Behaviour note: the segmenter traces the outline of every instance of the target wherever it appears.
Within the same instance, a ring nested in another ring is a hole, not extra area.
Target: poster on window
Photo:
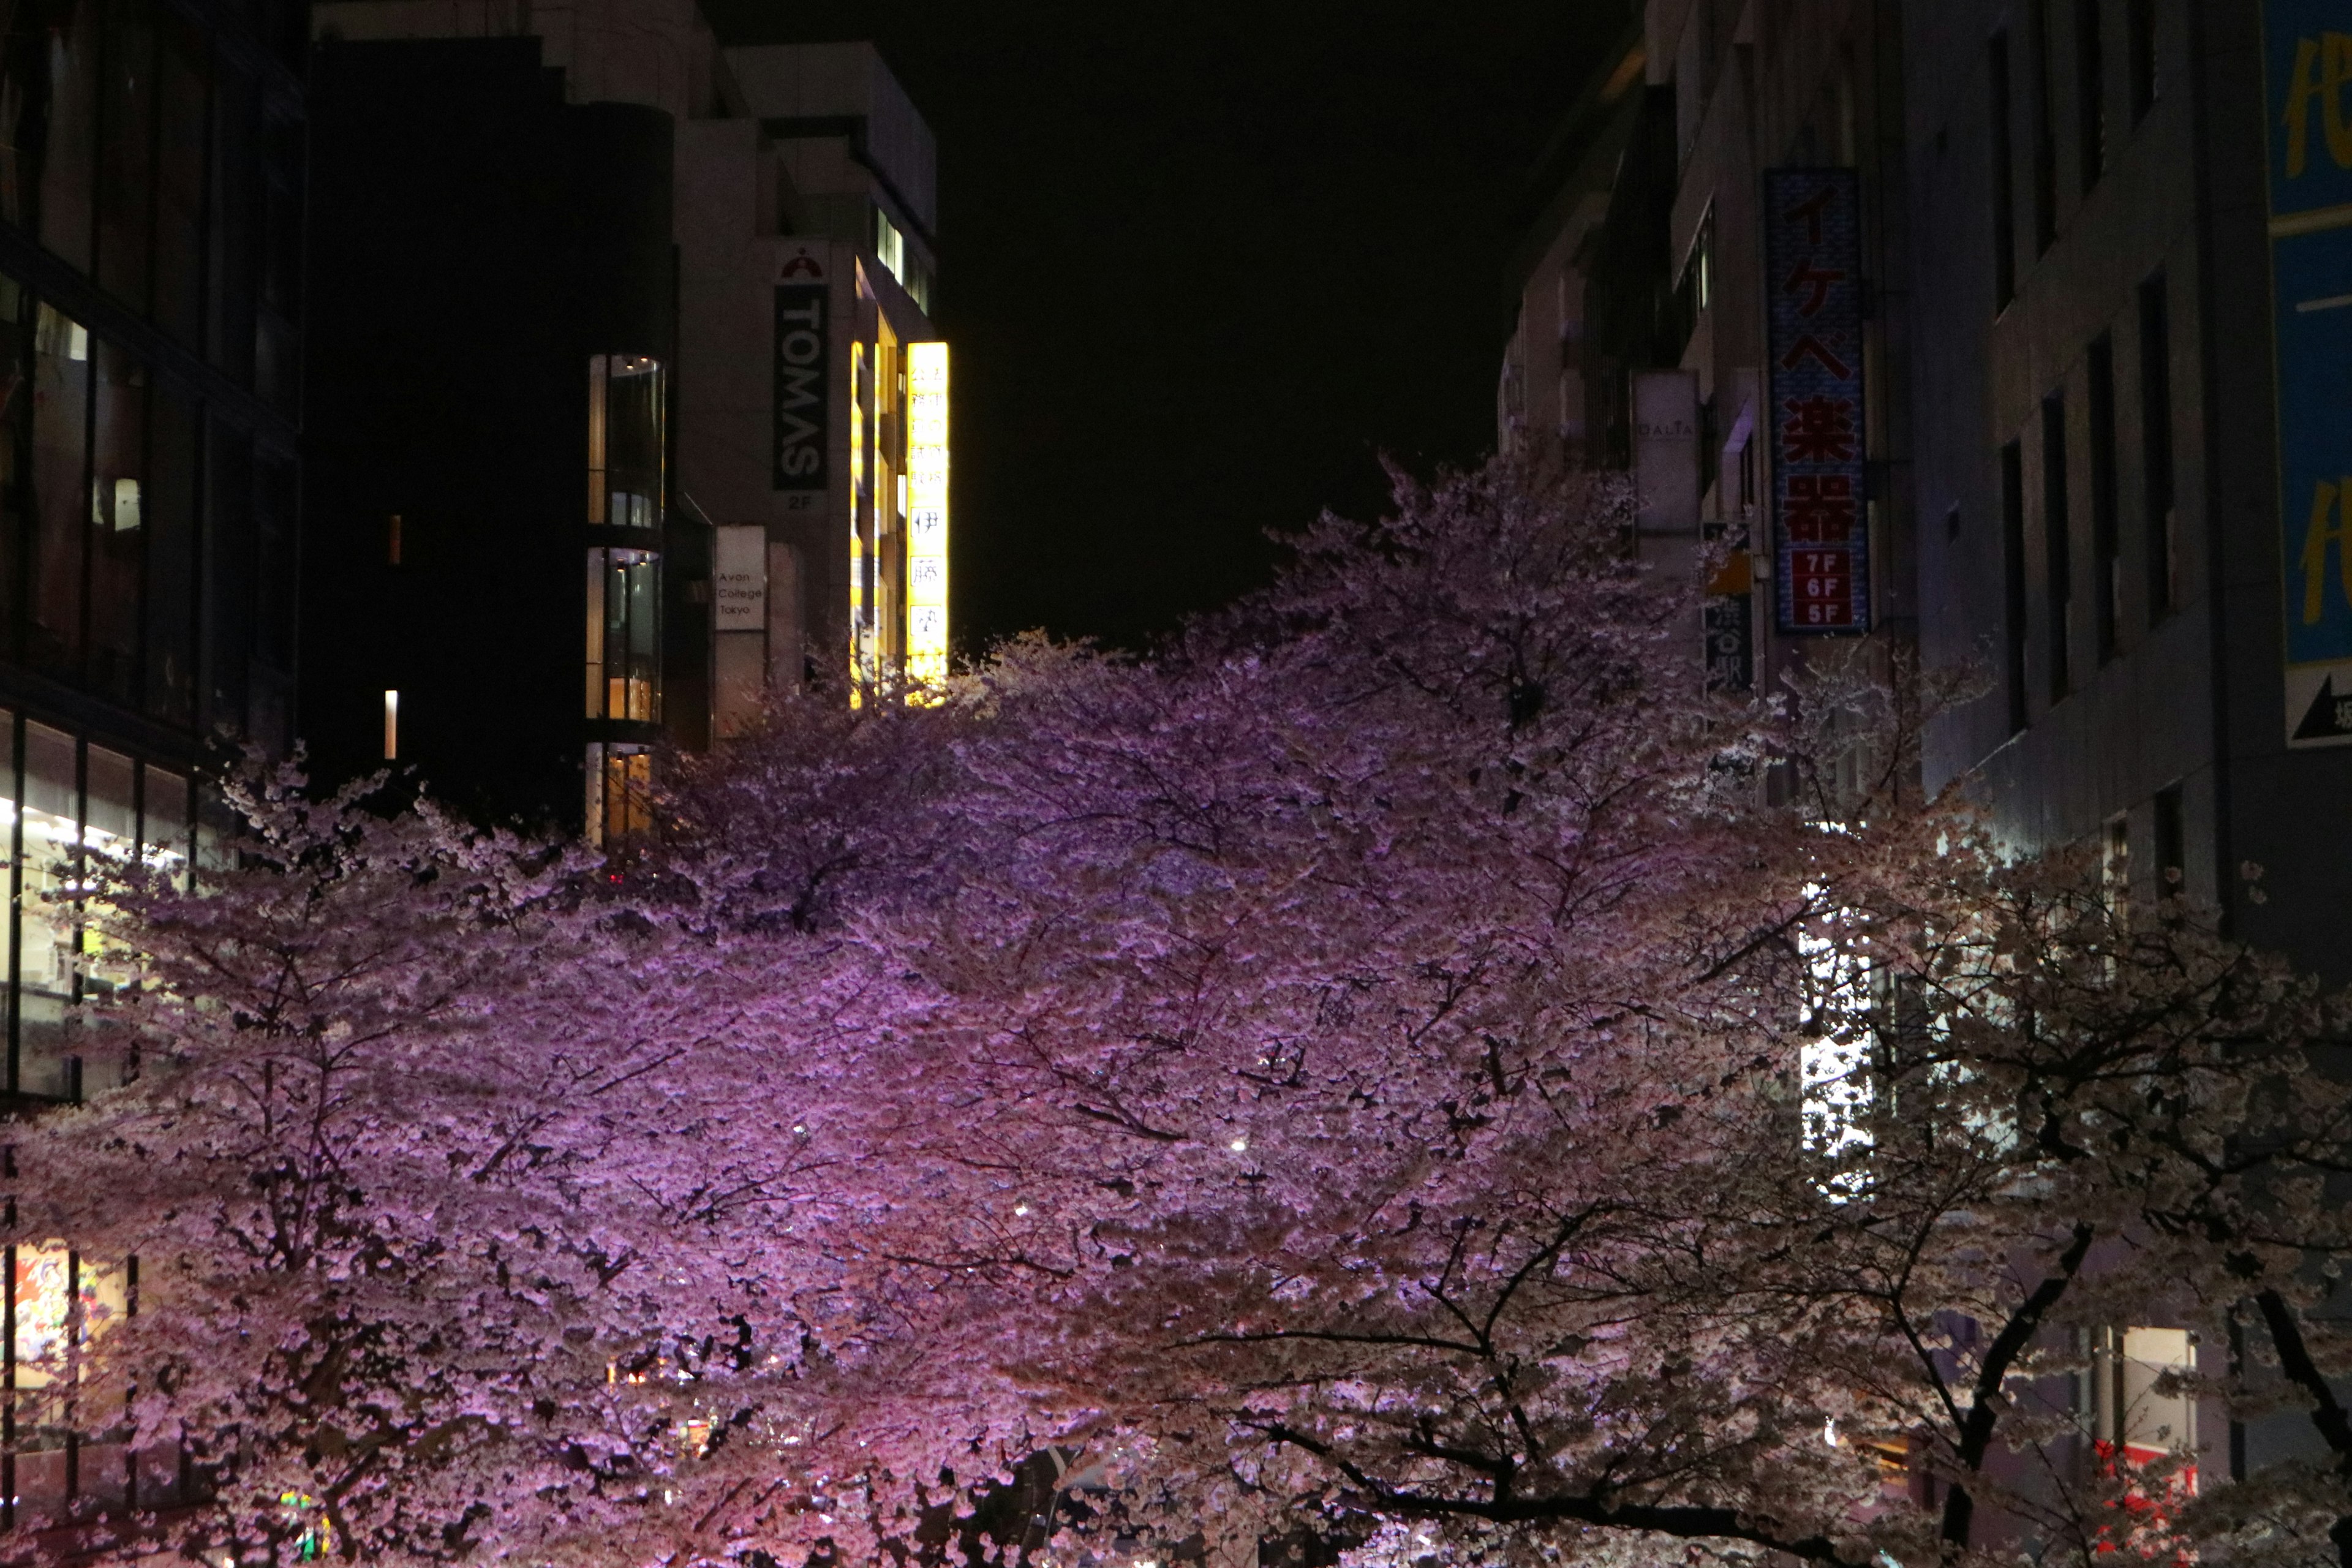
[[[1860,189],[1853,169],[1771,169],[1764,176],[1769,377],[1769,419],[1778,628],[1787,635],[1849,635],[1867,632],[1871,625],[1866,493]]]

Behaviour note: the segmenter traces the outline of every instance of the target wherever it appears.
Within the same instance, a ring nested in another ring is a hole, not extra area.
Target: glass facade
[[[589,360],[587,521],[594,540],[586,550],[583,708],[593,733],[583,762],[585,833],[600,846],[640,833],[646,826],[651,761],[649,750],[635,733],[614,739],[614,725],[656,725],[661,721],[661,531],[666,521],[667,380],[661,362],[647,356],[599,354]]]
[[[592,525],[656,529],[662,525],[665,468],[665,377],[659,362],[645,356],[595,355],[590,361],[588,521]]]
[[[593,548],[588,551],[586,623],[586,718],[654,723],[659,721],[659,556],[652,551]]]
[[[291,680],[303,128],[304,19],[293,0],[247,0],[193,13],[153,0],[15,0],[0,38],[0,868],[8,892],[0,940],[7,1107],[21,1112],[107,1087],[86,1079],[78,1022],[137,980],[128,955],[96,931],[109,868],[151,868],[184,882],[201,847],[192,763],[215,730],[285,744]],[[65,1238],[11,1247],[0,1269],[0,1531],[110,1510],[166,1508],[187,1494],[188,1474],[177,1451],[134,1455],[126,1445],[127,1390],[89,1374],[89,1346],[137,1305],[137,1263],[86,1258]]]

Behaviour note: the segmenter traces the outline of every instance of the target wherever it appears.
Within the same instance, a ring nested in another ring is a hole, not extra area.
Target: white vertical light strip
[[[383,693],[383,758],[387,761],[398,760],[398,723],[399,692],[395,689],[386,689]]]
[[[950,421],[950,347],[942,342],[919,342],[908,344],[908,676],[918,687],[942,684],[948,674]]]

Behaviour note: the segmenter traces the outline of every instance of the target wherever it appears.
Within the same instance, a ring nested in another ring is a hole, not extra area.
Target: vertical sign
[[[2352,6],[2344,0],[2265,0],[2264,63],[2267,98],[2269,229],[2272,265],[2284,595],[2286,744],[2294,748],[2352,743]]]
[[[1708,690],[1715,691],[1745,691],[1753,689],[1751,567],[1744,528],[1715,521],[1705,526],[1709,543],[1722,542],[1728,535],[1735,548],[1729,549],[1706,585],[1703,614]]]
[[[1865,472],[1859,178],[1852,169],[1780,169],[1764,174],[1770,394],[1764,427],[1769,430],[1778,627],[1783,634],[1851,634],[1869,631],[1871,621]]]
[[[908,344],[908,676],[919,685],[943,681],[948,672],[950,418],[950,363],[948,344],[939,342],[919,342]]]
[[[829,404],[830,285],[824,258],[814,247],[803,246],[789,251],[781,262],[774,289],[772,488],[779,491],[821,491],[828,488]]]
[[[766,529],[760,525],[718,527],[714,534],[714,630],[720,632],[761,632],[766,627]]]

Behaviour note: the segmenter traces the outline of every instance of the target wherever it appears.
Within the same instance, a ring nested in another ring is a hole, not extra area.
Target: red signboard
[[[1766,426],[1771,466],[1778,627],[1783,634],[1855,634],[1871,627],[1864,409],[1862,252],[1859,180],[1851,169],[1769,170],[1764,181],[1770,395]]]

